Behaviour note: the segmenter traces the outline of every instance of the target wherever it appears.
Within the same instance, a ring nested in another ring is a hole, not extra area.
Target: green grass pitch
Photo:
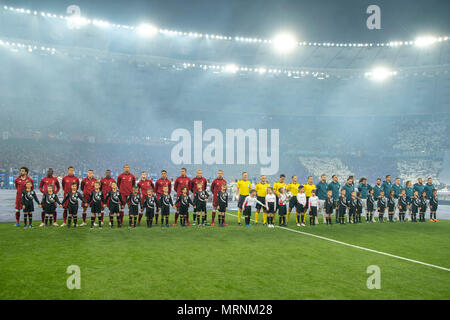
[[[0,299],[450,299],[450,272],[342,245],[277,228],[270,229],[261,225],[251,227],[237,226],[235,216],[227,215],[228,227],[183,228],[179,227],[162,228],[158,225],[151,229],[141,226],[135,229],[106,227],[102,229],[85,227],[74,229],[51,227],[37,228],[39,221],[34,221],[35,229],[15,228],[12,223],[0,223]],[[299,228],[294,225],[294,217],[291,217],[290,228],[444,267],[450,268],[450,221],[435,223],[397,223],[319,226]],[[67,275],[66,270],[69,265],[78,265],[81,270],[81,290],[69,290],[66,286]],[[381,289],[368,290],[366,283],[368,276],[366,270],[369,265],[378,265],[381,270]],[[124,227],[128,223],[125,216]]]

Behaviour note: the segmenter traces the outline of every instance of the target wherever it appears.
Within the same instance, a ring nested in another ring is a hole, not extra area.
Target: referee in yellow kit
[[[289,223],[290,215],[293,208],[295,208],[296,212],[297,215],[301,214],[299,213],[297,207],[297,196],[300,185],[297,180],[297,176],[293,175],[291,183],[287,186],[287,190],[289,191],[290,195],[289,205],[287,213],[287,223]]]
[[[267,194],[267,190],[270,186],[266,181],[266,177],[267,176],[263,175],[260,178],[260,182],[256,184],[255,188],[256,192],[257,200],[264,204],[265,204],[265,198]],[[256,205],[255,221],[255,225],[258,224],[258,220],[260,211],[262,208],[263,212],[263,222],[265,226],[267,223],[267,215],[266,208],[265,208],[258,203]]]
[[[237,182],[237,188],[236,197],[238,200],[238,224],[241,225],[241,217],[243,208],[242,208],[246,197],[249,195],[251,187],[251,183],[248,179],[248,173],[243,171],[242,175],[242,179]]]

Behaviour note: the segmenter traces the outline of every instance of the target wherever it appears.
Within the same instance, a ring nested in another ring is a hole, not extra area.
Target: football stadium
[[[0,300],[262,300],[263,312],[270,315],[273,307],[266,301],[287,300],[450,300],[450,31],[450,1],[302,1],[167,1],[147,0],[111,1],[1,0],[0,5]]]

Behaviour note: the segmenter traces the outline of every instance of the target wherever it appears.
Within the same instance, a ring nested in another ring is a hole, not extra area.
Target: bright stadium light
[[[141,24],[140,26],[136,28],[137,33],[141,36],[144,37],[150,37],[156,35],[158,31],[158,29],[154,26],[147,24]]]
[[[432,36],[426,36],[424,37],[420,37],[415,40],[415,45],[421,47],[428,46],[437,42],[437,38]]]
[[[295,38],[292,34],[285,33],[277,35],[273,40],[273,43],[275,50],[281,53],[288,53],[292,51],[296,47],[297,43],[297,42]]]
[[[71,17],[70,16],[67,20],[68,26],[70,29],[78,29],[90,23],[90,20],[80,16],[75,15]]]
[[[225,65],[224,71],[230,73],[235,73],[237,72],[239,68],[234,64],[230,64],[226,66]]]
[[[376,67],[378,68],[374,68],[372,71],[368,72],[365,73],[365,76],[373,80],[378,81],[382,81],[392,76],[397,74],[397,72],[389,70],[388,68],[382,67]]]

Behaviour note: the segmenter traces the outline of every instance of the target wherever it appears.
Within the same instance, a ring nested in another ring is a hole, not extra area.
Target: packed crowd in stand
[[[348,223],[353,224],[361,223],[364,219],[368,223],[377,221],[381,223],[399,221],[425,222],[425,214],[429,208],[429,222],[438,222],[436,215],[438,206],[437,191],[430,176],[425,184],[420,177],[414,185],[409,180],[402,186],[400,178],[395,178],[392,183],[390,175],[385,176],[384,181],[379,177],[373,186],[368,183],[366,178],[361,178],[358,183],[353,176],[349,176],[341,187],[338,175],[333,174],[329,183],[326,174],[322,174],[319,181],[315,183],[313,177],[309,176],[304,184],[299,183],[298,178],[295,174],[287,184],[285,174],[280,175],[278,180],[271,185],[263,174],[257,183],[252,184],[246,171],[242,173],[242,178],[236,182],[235,190],[229,191],[230,183],[225,180],[223,170],[218,170],[217,176],[209,185],[201,169],[196,170],[196,176],[191,179],[187,175],[187,168],[182,168],[179,176],[173,183],[167,176],[167,171],[162,169],[160,178],[155,182],[143,171],[138,181],[130,171],[130,166],[126,164],[117,179],[112,178],[110,170],[106,170],[104,177],[98,180],[94,177],[94,171],[89,169],[87,177],[81,180],[75,176],[74,167],[67,168],[67,174],[60,182],[54,175],[53,169],[47,169],[47,176],[40,181],[39,188],[43,199],[38,199],[28,168],[22,166],[19,176],[14,180],[17,191],[15,206],[16,226],[20,226],[21,211],[23,212],[24,228],[32,228],[34,202],[42,209],[40,226],[59,226],[57,220],[57,206],[63,207],[63,222],[60,227],[74,227],[87,225],[88,210],[90,209],[90,228],[103,227],[105,210],[109,216],[109,227],[122,227],[125,209],[128,206],[129,228],[138,227],[145,213],[147,228],[159,223],[163,227],[169,227],[169,218],[171,211],[175,211],[174,226],[179,224],[183,227],[194,225],[201,227],[208,225],[214,226],[217,213],[219,226],[226,226],[226,215],[229,203],[235,199],[238,207],[237,222],[240,226],[244,215],[245,226],[250,227],[252,212],[255,208],[254,224],[258,225],[260,213],[263,219],[262,223],[270,228],[274,227],[276,215],[280,226],[287,226],[290,220],[291,213],[295,212],[295,219],[297,227],[304,227],[309,215],[309,225],[313,226],[319,223],[319,215],[323,215],[323,222],[327,225]],[[207,202],[212,199],[211,223],[208,222]],[[80,204],[82,209],[82,222],[78,225],[78,212]],[[57,197],[61,189],[64,196]],[[194,211],[190,217],[190,208]]]

